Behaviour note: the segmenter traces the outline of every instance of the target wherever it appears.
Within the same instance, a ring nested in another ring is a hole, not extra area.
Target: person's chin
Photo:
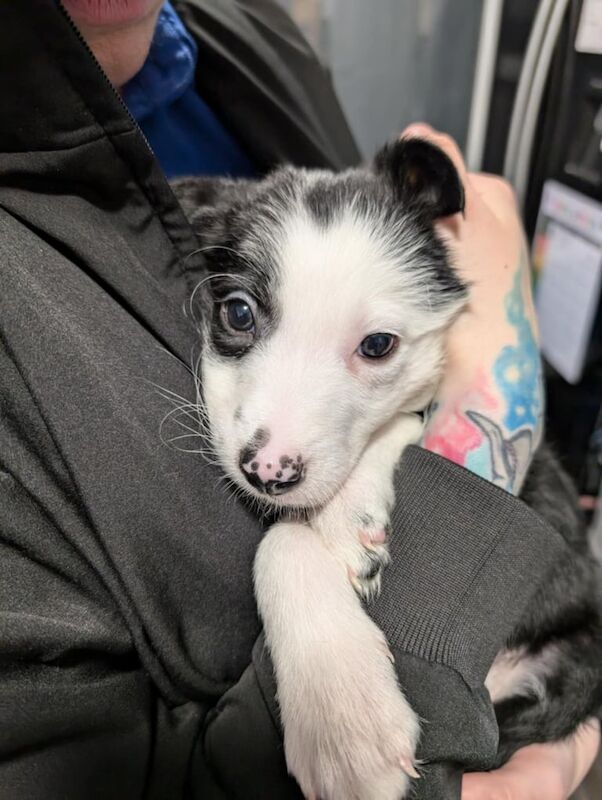
[[[61,0],[62,4],[74,22],[78,25],[98,27],[111,27],[132,24],[156,12],[164,0],[102,0]]]

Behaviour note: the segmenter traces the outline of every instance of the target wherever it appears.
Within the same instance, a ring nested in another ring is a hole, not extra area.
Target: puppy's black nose
[[[282,495],[301,483],[304,478],[304,473],[300,470],[284,479],[270,479],[264,482],[256,472],[249,472],[243,468],[242,471],[248,482],[257,490],[271,496]]]
[[[284,494],[304,480],[304,474],[300,471],[297,473],[292,475],[285,480],[269,480],[264,486],[264,491],[269,495],[274,496]]]
[[[275,457],[269,454],[248,452],[244,449],[240,456],[239,465],[241,471],[249,483],[257,490],[271,496],[283,495],[301,483],[305,475],[305,467],[301,455],[292,458],[286,455]]]

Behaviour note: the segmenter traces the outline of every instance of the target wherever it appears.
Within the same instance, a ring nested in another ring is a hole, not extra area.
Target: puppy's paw
[[[289,770],[297,780],[306,798],[325,800],[400,800],[408,795],[411,777],[418,777],[415,765],[415,753],[419,732],[418,720],[399,688],[391,662],[387,656],[388,648],[381,632],[363,613],[364,620],[355,619],[353,637],[348,630],[321,650],[314,647],[305,660],[278,686],[285,736],[285,752]]]
[[[350,582],[361,599],[365,602],[369,602],[377,597],[381,589],[383,571],[390,559],[386,542],[386,526],[377,524],[370,524],[370,518],[364,517],[363,523],[357,533],[357,543],[353,553],[348,553],[347,571]]]
[[[373,600],[380,592],[383,572],[390,560],[386,541],[392,492],[388,493],[384,487],[369,492],[369,497],[359,491],[355,482],[350,482],[326,507],[315,515],[311,523],[312,527],[320,534],[326,546],[345,567],[349,580],[360,598],[366,602]]]

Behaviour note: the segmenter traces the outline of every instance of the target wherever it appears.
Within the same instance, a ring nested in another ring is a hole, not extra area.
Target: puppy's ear
[[[179,179],[172,182],[171,186],[197,236],[203,243],[208,244],[219,238],[223,233],[225,221],[228,213],[236,204],[246,200],[250,197],[256,182],[249,180],[237,180],[215,177],[193,177]]]
[[[385,145],[377,154],[374,161],[374,172],[381,174],[389,180],[400,202],[420,210],[432,220],[464,211],[464,190],[458,173],[451,159],[439,148],[424,139],[416,138],[405,138]]]

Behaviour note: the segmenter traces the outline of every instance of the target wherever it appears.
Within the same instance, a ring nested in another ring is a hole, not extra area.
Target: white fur
[[[269,498],[271,502],[313,509],[306,524],[287,522],[272,527],[259,548],[255,564],[256,595],[276,673],[288,767],[307,797],[325,800],[399,800],[406,795],[419,732],[418,721],[398,685],[385,637],[363,610],[354,586],[366,595],[372,590],[361,577],[367,556],[376,554],[384,563],[387,549],[381,540],[393,500],[393,473],[404,446],[420,437],[420,423],[411,412],[423,408],[432,395],[441,370],[444,330],[459,309],[450,305],[436,311],[430,308],[427,282],[423,280],[412,230],[408,228],[406,247],[395,252],[388,233],[358,217],[351,206],[330,226],[321,226],[299,207],[292,211],[273,246],[277,259],[277,324],[268,337],[240,359],[219,358],[208,349],[203,360],[203,388],[214,444],[227,473],[243,488],[258,497],[260,493],[249,486],[239,467],[240,452],[260,428],[270,431],[264,460],[303,454],[305,480],[281,498]],[[356,353],[362,338],[375,332],[393,332],[401,342],[391,358],[370,364]]]
[[[516,696],[531,696],[543,701],[545,697],[545,677],[553,672],[559,655],[556,647],[549,645],[535,655],[528,654],[525,647],[509,650],[503,650],[497,655],[487,676],[485,684],[494,703]]]
[[[365,613],[347,578],[345,568],[324,546],[319,536],[307,526],[291,523],[273,526],[259,547],[255,564],[256,594],[276,672],[287,764],[307,797],[329,800],[397,800],[405,794],[409,781],[401,766],[402,758],[413,764],[418,734],[418,721],[399,688],[383,634]]]

